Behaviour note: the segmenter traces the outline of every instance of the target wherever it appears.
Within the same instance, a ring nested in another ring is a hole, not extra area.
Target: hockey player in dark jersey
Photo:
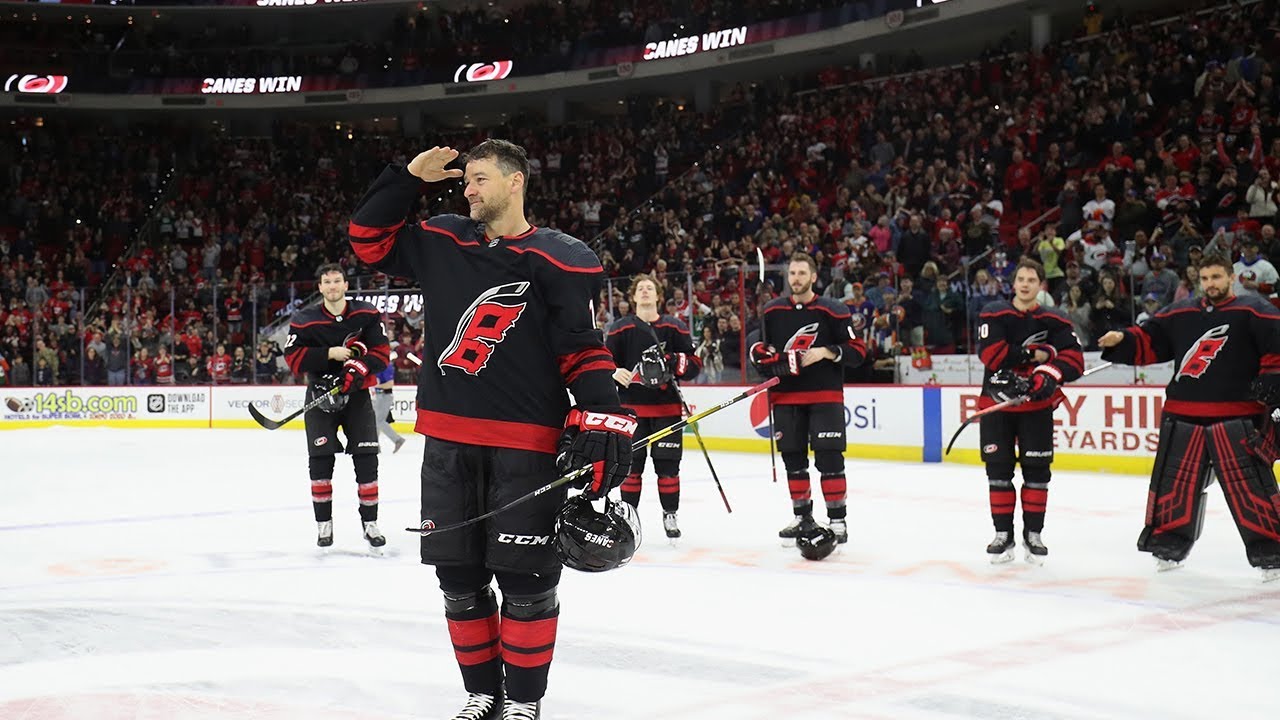
[[[388,274],[416,279],[424,293],[424,354],[419,379],[417,431],[426,436],[421,477],[421,518],[424,529],[465,521],[536,490],[572,468],[592,467],[582,479],[584,499],[599,499],[624,480],[630,465],[635,419],[621,407],[612,374],[616,367],[594,323],[592,300],[598,296],[603,270],[597,258],[582,242],[557,231],[531,226],[524,215],[524,193],[529,171],[525,149],[503,140],[488,140],[470,150],[463,170],[446,167],[459,156],[455,149],[437,147],[417,155],[407,166],[387,166],[361,200],[349,225],[350,240],[358,258]],[[559,611],[557,591],[562,567],[554,543],[556,514],[567,497],[563,486],[464,530],[421,537],[421,561],[434,566],[443,593],[447,625],[469,699],[457,719],[533,720],[539,716],[555,642]],[[406,225],[405,219],[426,183],[464,176],[470,216],[440,215]],[[490,585],[495,577],[502,595],[500,605]],[[567,389],[578,404],[570,408]]]
[[[839,543],[847,543],[846,505],[847,487],[843,454],[847,446],[843,386],[843,367],[857,367],[866,357],[865,345],[853,332],[850,310],[843,303],[816,295],[812,289],[818,273],[814,258],[800,251],[791,256],[788,268],[789,296],[776,298],[762,308],[763,337],[770,343],[756,342],[750,350],[751,362],[763,375],[781,377],[779,384],[769,393],[778,452],[783,458],[795,519],[778,533],[785,540],[792,540],[813,526],[808,450],[812,448],[830,525]]]
[[[1138,326],[1106,333],[1099,340],[1105,360],[1138,366],[1174,360],[1174,375],[1167,387],[1143,530],[1138,541],[1139,550],[1153,554],[1160,570],[1179,567],[1202,531],[1207,486],[1216,472],[1251,565],[1262,569],[1267,580],[1280,576],[1280,495],[1273,469],[1275,454],[1267,413],[1280,403],[1280,311],[1257,295],[1232,295],[1233,271],[1230,261],[1220,256],[1205,256],[1198,265],[1203,298],[1187,298],[1161,309]]]
[[[694,378],[701,369],[701,360],[695,355],[688,327],[676,317],[658,313],[662,295],[656,280],[647,274],[634,277],[630,287],[635,313],[611,323],[606,333],[606,345],[618,366],[613,375],[619,386],[622,405],[636,413],[639,424],[637,434],[643,437],[679,421],[682,413],[680,397],[673,383]],[[678,434],[655,442],[652,451],[665,532],[669,538],[681,537],[677,518],[680,496],[679,468],[682,455],[682,437]],[[640,449],[633,452],[630,472],[620,488],[623,501],[638,508],[647,451]]]
[[[1059,386],[1082,376],[1085,358],[1069,317],[1059,309],[1040,306],[1036,300],[1046,276],[1042,264],[1025,257],[1015,267],[1012,302],[1001,300],[987,304],[980,313],[977,328],[979,356],[985,368],[981,408],[990,407],[1001,401],[1024,397],[1020,403],[979,418],[981,455],[988,479],[990,509],[996,535],[987,548],[992,563],[1012,561],[1016,543],[1014,539],[1014,514],[1018,498],[1013,483],[1015,463],[1021,466],[1023,483],[1021,489],[1024,551],[1028,562],[1039,564],[1049,552],[1042,539],[1053,454],[1053,410],[1064,398]]]
[[[337,386],[341,392],[303,415],[308,446],[313,508],[318,526],[317,544],[322,547],[333,545],[332,482],[336,454],[345,450],[336,433],[340,426],[346,437],[345,452],[352,456],[365,538],[375,550],[387,542],[376,524],[378,516],[378,442],[373,408],[368,388],[376,384],[376,374],[388,365],[390,349],[377,308],[366,302],[345,299],[348,285],[341,266],[326,263],[316,270],[323,302],[292,315],[284,360],[295,374],[306,374],[308,403]]]

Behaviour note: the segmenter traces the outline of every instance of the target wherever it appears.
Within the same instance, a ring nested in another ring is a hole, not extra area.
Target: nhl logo
[[[147,410],[151,413],[160,413],[165,411],[165,396],[162,394],[149,394],[147,397]]]
[[[429,531],[434,530],[436,526],[433,520],[427,519],[420,522],[420,529],[424,531]]]

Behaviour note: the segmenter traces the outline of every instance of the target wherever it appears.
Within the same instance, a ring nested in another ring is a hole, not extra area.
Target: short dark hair
[[[1201,270],[1207,267],[1217,266],[1224,268],[1229,275],[1234,272],[1234,265],[1230,260],[1221,254],[1213,253],[1204,255],[1197,264],[1197,270]]]
[[[324,263],[317,268],[315,276],[317,281],[321,280],[324,275],[331,273],[337,273],[341,275],[345,278],[345,273],[342,267],[336,263]]]
[[[812,273],[816,275],[818,270],[815,258],[804,252],[795,252],[790,256],[789,261],[790,263],[801,262],[808,264]]]
[[[1015,268],[1014,275],[1016,276],[1018,270],[1025,268],[1032,269],[1036,274],[1038,279],[1043,282],[1046,276],[1044,266],[1039,262],[1033,259],[1026,257],[1020,259]]]
[[[527,190],[530,174],[529,162],[526,150],[521,146],[507,140],[492,138],[484,141],[472,148],[466,155],[464,159],[464,164],[474,160],[487,159],[493,159],[503,173],[509,175],[515,172],[521,172],[525,181],[525,189]]]

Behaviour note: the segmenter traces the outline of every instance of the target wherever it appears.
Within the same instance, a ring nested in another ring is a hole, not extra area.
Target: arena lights
[[[645,45],[642,56],[644,60],[664,59],[747,44],[747,25],[741,27],[670,39]]]
[[[501,60],[490,63],[481,63],[463,64],[458,67],[453,76],[455,82],[481,82],[504,79],[510,75],[513,67],[513,60]]]
[[[261,94],[301,92],[303,76],[283,76],[281,77],[245,77],[205,78],[202,82],[200,93],[205,94]]]
[[[5,92],[29,93],[34,94],[57,94],[63,92],[67,87],[69,80],[68,76],[62,75],[52,75],[14,74],[7,79],[4,88]]]

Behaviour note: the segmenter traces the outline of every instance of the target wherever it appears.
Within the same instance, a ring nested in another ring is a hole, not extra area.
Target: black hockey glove
[[[1030,385],[1027,393],[1030,400],[1035,401],[1049,400],[1057,391],[1061,380],[1061,371],[1053,365],[1043,364],[1035,368],[1030,379]]]
[[[1280,408],[1280,374],[1263,374],[1256,377],[1250,385],[1250,392],[1252,397],[1265,405],[1270,409]]]
[[[566,419],[565,427],[558,441],[557,468],[564,475],[588,465],[592,469],[574,481],[573,487],[583,490],[583,496],[589,500],[599,499],[621,484],[630,471],[632,451],[632,439],[638,424],[631,412],[623,409],[607,412],[585,411],[573,407]]]
[[[341,394],[346,395],[364,388],[366,379],[369,374],[369,369],[365,363],[359,360],[352,359],[346,361],[343,366]]]
[[[639,373],[643,386],[651,388],[659,388],[672,381],[673,375],[670,368],[658,346],[652,346],[641,353]]]
[[[1030,383],[1028,379],[1017,375],[1008,369],[994,372],[988,381],[991,396],[997,400],[1003,402],[1027,396],[1030,390]]]
[[[760,342],[756,342],[750,349],[751,362],[763,376],[794,376],[799,374],[800,368],[798,353],[790,352],[780,353],[770,346],[766,346]]]

